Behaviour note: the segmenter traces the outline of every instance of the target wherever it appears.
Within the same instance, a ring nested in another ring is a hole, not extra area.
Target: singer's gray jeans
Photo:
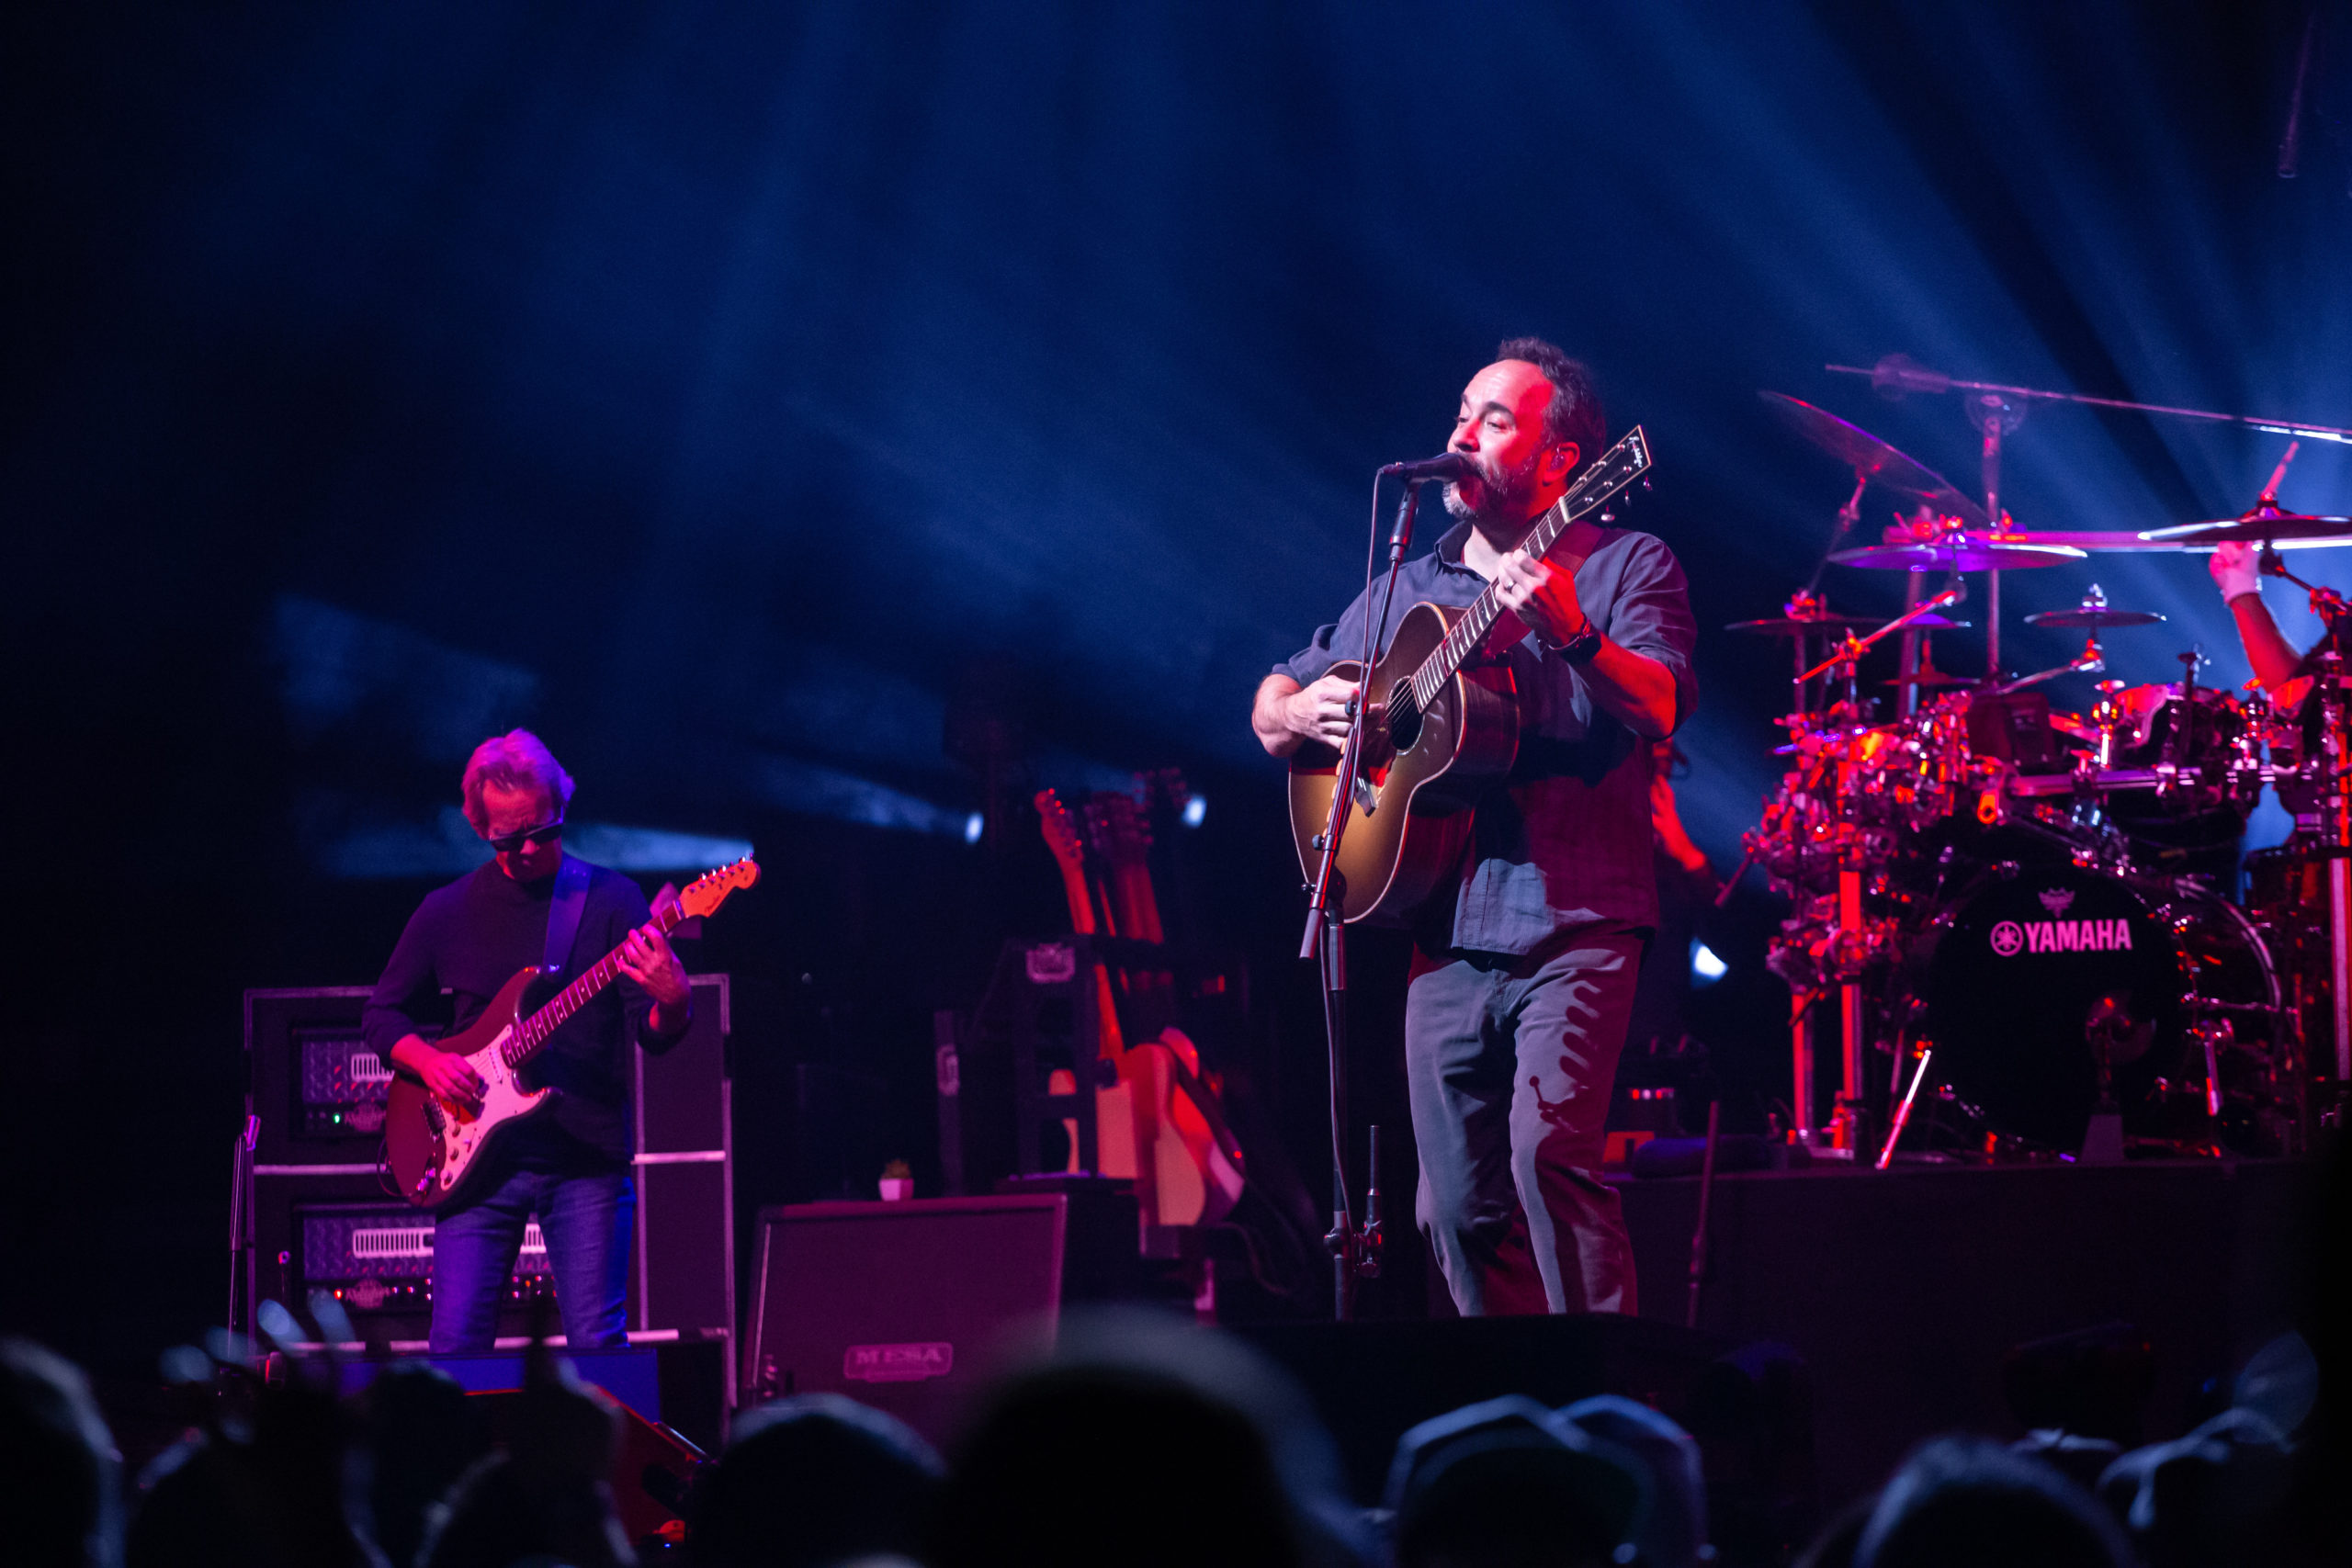
[[[1409,1102],[1421,1167],[1416,1213],[1463,1315],[1635,1311],[1635,1274],[1618,1196],[1600,1178],[1606,1117],[1645,937],[1641,931],[1589,927],[1522,957],[1472,953],[1437,962],[1409,984],[1405,1032]]]

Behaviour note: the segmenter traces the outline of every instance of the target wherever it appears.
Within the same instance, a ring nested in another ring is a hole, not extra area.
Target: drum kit
[[[1949,381],[1897,360],[1897,390],[1962,390],[1984,443],[1984,503],[1846,420],[1775,392],[1763,398],[1792,430],[1851,468],[1855,482],[1821,566],[1778,615],[1727,628],[1789,645],[1793,693],[1781,780],[1743,847],[1793,907],[1770,947],[1770,965],[1791,985],[1794,1074],[1791,1137],[1830,1157],[2059,1160],[2302,1153],[2342,1121],[2352,1072],[2352,677],[2325,641],[2289,688],[2230,690],[2200,682],[2200,654],[2181,653],[2178,679],[2143,685],[2102,678],[2086,712],[2053,711],[2044,683],[2065,673],[2108,674],[2107,637],[2162,625],[2161,615],[2113,606],[2095,583],[2075,606],[2026,616],[2028,624],[2083,634],[2083,652],[2052,669],[2010,677],[1999,662],[1999,576],[2124,550],[2204,551],[2232,540],[2260,547],[2263,570],[2311,591],[2314,610],[2352,646],[2344,602],[2286,571],[2278,548],[2352,544],[2352,519],[2283,513],[2274,498],[2285,464],[2245,515],[2138,534],[2020,532],[1999,506],[1998,454],[2027,400],[2062,395]],[[1826,564],[1909,573],[1909,610],[1888,624],[1832,610],[1818,589]],[[1987,669],[1974,676],[1936,667],[1933,637],[1955,629],[1970,574],[1983,573]],[[2290,840],[2248,859],[2246,897],[2235,900],[2244,824],[2267,788],[2297,819]],[[1876,484],[1915,507],[1877,543],[1848,545],[1865,491]],[[1865,685],[1860,667],[1883,641],[1900,648],[1896,674]],[[1835,1033],[1838,1092],[1823,1117],[1820,1054]],[[2239,420],[2301,438],[2352,440],[2352,432]]]

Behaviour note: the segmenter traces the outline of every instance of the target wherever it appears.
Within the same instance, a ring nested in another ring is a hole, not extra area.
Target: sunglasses
[[[554,821],[505,835],[488,839],[488,843],[497,852],[506,854],[518,852],[526,843],[537,846],[543,845],[560,837],[563,829],[563,821],[560,818]]]

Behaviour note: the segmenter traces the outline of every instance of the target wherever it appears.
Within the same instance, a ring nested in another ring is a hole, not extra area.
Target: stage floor
[[[1841,1167],[1717,1176],[1713,1205],[1710,1264],[1698,1325],[1737,1340],[1775,1339],[1798,1350],[1809,1365],[1815,1413],[1815,1461],[1826,1507],[1877,1485],[1909,1445],[1937,1431],[2016,1432],[1999,1379],[2004,1352],[2026,1341],[2121,1321],[2147,1332],[2156,1350],[2156,1377],[2143,1434],[2150,1439],[2175,1435],[2191,1422],[2206,1379],[2227,1379],[2254,1349],[2288,1326],[2299,1280],[2304,1167],[2292,1162],[2251,1160],[1983,1168],[1906,1168],[1883,1174]],[[1681,1178],[1623,1182],[1626,1220],[1635,1247],[1642,1316],[1683,1323],[1699,1180]]]

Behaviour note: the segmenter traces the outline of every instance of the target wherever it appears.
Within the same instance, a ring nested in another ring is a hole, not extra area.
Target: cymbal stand
[[[1906,678],[1918,673],[1924,659],[1932,663],[1931,634],[1924,629],[1914,627],[1904,632],[1898,657],[1898,676]],[[1897,689],[1897,712],[1900,718],[1908,719],[1914,716],[1919,705],[1920,692],[1917,684],[1905,683]],[[1917,605],[1925,594],[1928,572],[1916,569],[1906,573],[1906,609]]]
[[[1859,523],[1860,502],[1871,477],[1867,472],[1858,468],[1855,471],[1855,487],[1847,502],[1838,510],[1830,539],[1801,593],[1800,598],[1816,599],[1820,577],[1839,545]]]
[[[2072,673],[2105,673],[2102,648],[2094,632],[2087,637],[2084,652],[2064,664],[2030,674],[2001,683],[1982,688],[1980,694],[1989,696],[2004,695],[2029,688],[2062,675]]]
[[[1869,948],[1863,911],[1863,845],[1842,834],[1838,849],[1838,917],[1826,954],[1830,970],[1838,974],[1841,1089],[1833,1122],[1832,1146],[1851,1154],[1863,1145],[1862,1104],[1866,1037],[1865,999],[1856,971]],[[1851,739],[1867,728],[1859,689],[1859,661],[1872,646],[1929,615],[1960,602],[1965,591],[1957,584],[1916,605],[1863,638],[1848,633],[1831,657],[1798,676],[1801,684],[1834,671],[1844,689],[1842,727],[1849,742],[1838,763],[1838,795],[1843,801],[1851,786]],[[1817,1136],[1813,1076],[1816,1044],[1813,1006],[1797,1010],[1792,1021],[1793,1093],[1791,1103],[1798,1140],[1811,1144]]]
[[[1964,405],[1970,421],[1983,434],[1981,472],[1985,499],[1985,513],[1994,536],[2008,532],[2000,505],[2000,466],[2003,435],[2022,424],[2025,410],[1998,393],[1986,392],[1969,397]],[[1987,570],[1986,637],[1986,677],[1996,682],[2000,679],[2001,590],[1999,570]]]
[[[2327,854],[2330,1002],[2335,1093],[2340,1104],[2352,1082],[2352,733],[2346,728],[2352,719],[2352,705],[2346,702],[2342,656],[2330,648],[2315,656],[2320,668],[2311,700],[2322,704],[2321,745],[2317,763],[2325,773],[2322,835]],[[2352,627],[2352,608],[2337,592],[2308,582],[2290,571],[2273,542],[2266,540],[2257,557],[2258,571],[2289,581],[2307,592],[2312,612],[2327,625],[2332,638]]]
[[[2323,832],[2327,852],[2330,963],[2330,1001],[2335,1093],[2340,1103],[2352,1077],[2352,781],[2346,781],[2352,759],[2347,757],[2347,706],[2341,657],[2331,650],[2319,655],[2321,669],[2312,694],[2322,705],[2322,735],[2319,761],[2326,775]]]
[[[1964,586],[1955,585],[1907,609],[1904,615],[1883,625],[1864,637],[1854,638],[1849,636],[1831,656],[1800,673],[1797,678],[1801,682],[1807,682],[1827,673],[1848,660],[1849,648],[1854,660],[1891,635],[1910,626],[1926,615],[1939,612],[1962,602],[1965,596]]]
[[[2111,678],[2098,682],[2097,688],[2101,699],[2093,708],[2091,716],[2099,735],[2096,758],[2097,768],[2103,771],[2112,767],[2116,732],[2121,726],[2123,716],[2116,699],[2128,687],[2124,682]]]
[[[1815,656],[1816,633],[1804,631],[1791,638],[1793,661],[1792,713],[1801,715],[1813,712],[1807,671]],[[1827,615],[1826,605],[1817,592],[1809,586],[1790,598],[1783,605],[1783,615],[1795,621]],[[1825,619],[1818,636],[1825,638],[1835,635],[1834,624]]]

